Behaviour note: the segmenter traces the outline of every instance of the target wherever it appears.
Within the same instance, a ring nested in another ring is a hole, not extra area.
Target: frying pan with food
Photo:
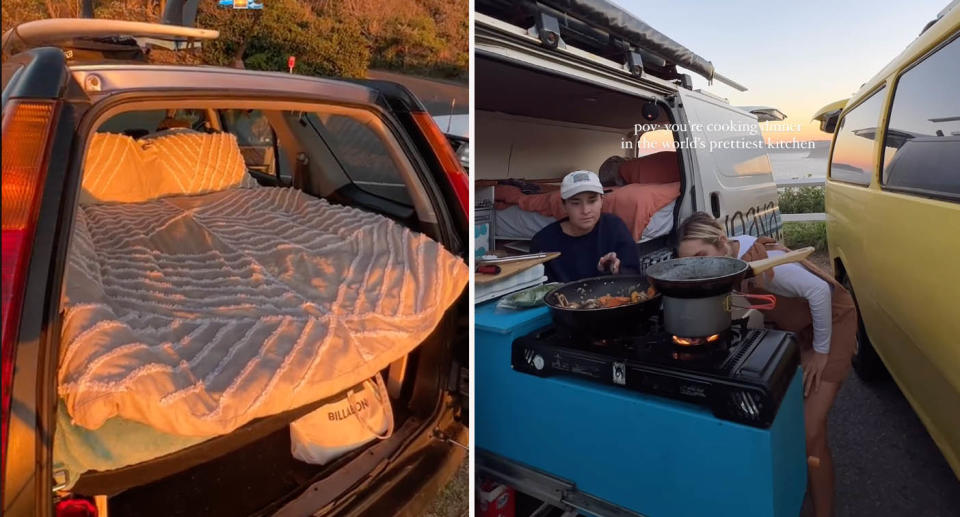
[[[543,302],[551,308],[555,322],[575,332],[595,337],[609,337],[628,334],[644,321],[658,312],[660,305],[660,296],[656,293],[648,297],[650,285],[645,275],[611,275],[584,279],[564,284],[546,294]],[[614,304],[623,303],[616,306],[600,306],[602,297],[614,297],[606,300]]]

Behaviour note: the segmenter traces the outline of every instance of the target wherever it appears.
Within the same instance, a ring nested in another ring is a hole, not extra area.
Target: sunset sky
[[[832,136],[819,131],[818,123],[811,121],[812,115],[826,103],[848,97],[880,70],[918,36],[923,26],[948,4],[949,0],[922,0],[906,3],[888,0],[862,1],[851,0],[788,2],[745,0],[717,2],[700,0],[676,0],[671,2],[643,0],[612,0],[653,27],[714,64],[717,72],[747,87],[749,91],[741,92],[717,82],[711,86],[700,76],[693,74],[694,86],[729,99],[733,105],[762,105],[776,107],[789,116],[784,122],[801,128],[797,133],[764,135],[772,139],[825,140]]]

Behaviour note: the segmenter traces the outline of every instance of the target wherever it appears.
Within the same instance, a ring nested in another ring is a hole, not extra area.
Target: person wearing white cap
[[[549,281],[568,282],[604,274],[635,273],[639,271],[639,258],[636,246],[625,223],[616,215],[602,212],[602,199],[604,189],[597,175],[591,171],[579,170],[566,175],[561,184],[561,196],[567,217],[549,225],[534,235],[531,244],[531,252],[561,252],[560,257],[544,264]]]

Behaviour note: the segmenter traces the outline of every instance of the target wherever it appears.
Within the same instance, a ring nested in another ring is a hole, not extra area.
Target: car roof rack
[[[476,0],[477,11],[506,22],[526,28],[542,41],[543,46],[554,49],[570,45],[626,65],[631,74],[638,76],[645,73],[667,80],[675,80],[688,89],[692,89],[688,75],[678,73],[676,67],[680,66],[706,78],[711,83],[716,80],[740,91],[746,91],[745,87],[717,72],[712,63],[653,28],[629,12],[607,0],[527,0],[520,2],[509,0]]]

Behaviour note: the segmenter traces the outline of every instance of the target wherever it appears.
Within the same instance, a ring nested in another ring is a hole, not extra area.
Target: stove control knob
[[[544,359],[541,355],[537,354],[538,355],[535,355],[532,361],[533,366],[538,370],[543,370],[545,363]]]

